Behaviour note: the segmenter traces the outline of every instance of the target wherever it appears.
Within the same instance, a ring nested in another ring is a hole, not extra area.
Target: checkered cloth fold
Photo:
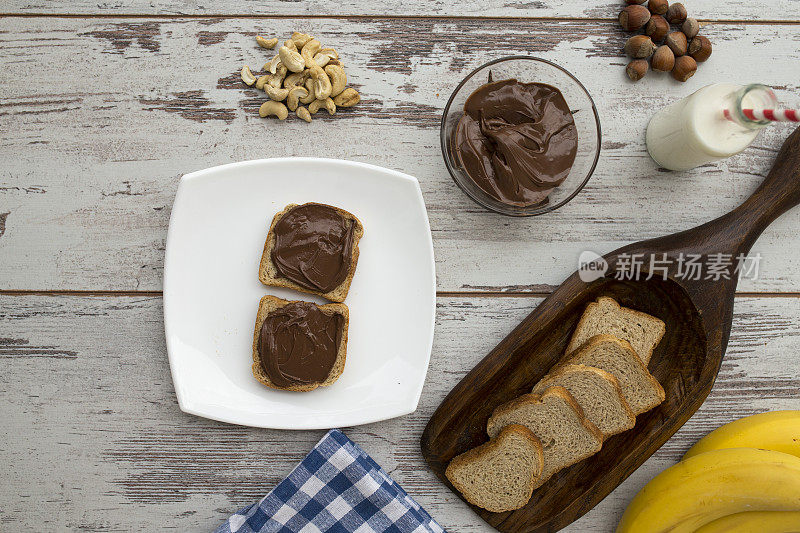
[[[443,528],[396,483],[385,472],[370,456],[338,430],[331,430],[317,444],[299,465],[265,497],[260,502],[241,509],[217,529],[215,533],[443,533]]]

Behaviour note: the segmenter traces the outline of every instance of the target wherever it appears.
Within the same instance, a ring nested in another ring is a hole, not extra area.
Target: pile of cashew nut
[[[352,107],[360,101],[360,95],[356,90],[347,86],[347,78],[337,52],[332,48],[323,48],[318,40],[307,34],[296,32],[279,47],[278,54],[265,64],[263,70],[267,73],[257,78],[246,64],[242,69],[241,78],[244,83],[266,92],[270,99],[261,105],[259,112],[260,117],[276,116],[279,120],[285,120],[288,116],[289,111],[294,111],[297,117],[307,122],[312,122],[312,115],[324,108],[331,115],[335,114],[337,107]],[[274,49],[278,43],[278,38],[267,39],[257,35],[256,40],[261,48]]]

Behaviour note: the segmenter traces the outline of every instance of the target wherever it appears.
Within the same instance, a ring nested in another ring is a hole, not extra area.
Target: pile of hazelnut
[[[697,71],[697,63],[706,61],[712,52],[711,43],[706,37],[699,35],[699,23],[695,18],[687,18],[687,11],[682,3],[669,4],[667,0],[649,0],[646,8],[643,4],[647,0],[626,0],[628,6],[619,14],[619,22],[623,29],[630,31],[644,30],[644,34],[634,35],[625,44],[625,54],[634,59],[626,66],[626,72],[631,80],[638,81],[645,76],[650,65],[654,71],[671,72],[673,78],[681,82],[687,81]],[[671,24],[680,27],[680,31],[671,31]]]

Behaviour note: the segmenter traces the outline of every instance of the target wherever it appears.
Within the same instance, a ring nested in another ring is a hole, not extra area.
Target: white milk
[[[646,135],[647,148],[654,161],[664,168],[672,170],[686,170],[739,153],[749,146],[762,128],[771,123],[767,121],[752,121],[741,114],[742,108],[773,108],[777,106],[777,101],[770,88],[760,85],[712,84],[703,88],[683,99],[667,106],[655,114],[649,122]],[[734,121],[726,119],[722,111],[730,108]]]

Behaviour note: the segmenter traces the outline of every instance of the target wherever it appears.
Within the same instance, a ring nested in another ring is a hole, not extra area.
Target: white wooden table
[[[210,530],[234,510],[263,496],[303,456],[323,432],[289,432],[237,427],[185,415],[177,407],[166,358],[162,320],[161,280],[167,223],[180,174],[232,161],[266,157],[316,155],[374,163],[413,174],[421,183],[432,225],[438,274],[437,330],[429,373],[418,411],[406,417],[345,430],[450,531],[484,532],[490,529],[426,469],[417,444],[428,417],[454,384],[575,268],[581,250],[606,252],[628,242],[685,229],[724,213],[746,197],[766,174],[788,128],[769,128],[745,154],[680,175],[658,171],[645,152],[642,132],[652,110],[714,81],[761,82],[774,86],[780,98],[798,102],[800,78],[800,1],[686,0],[690,13],[707,23],[701,31],[714,42],[714,55],[686,85],[652,75],[635,85],[627,81],[620,51],[625,38],[614,22],[621,2],[475,0],[468,2],[381,1],[121,0],[4,0],[0,26],[0,531],[67,531]],[[595,98],[605,131],[598,171],[581,194],[556,213],[528,219],[503,218],[476,207],[452,182],[440,158],[438,121],[448,95],[466,73],[487,60],[510,54],[532,54],[555,61],[577,75]],[[763,257],[759,279],[740,283],[730,345],[713,393],[697,414],[648,462],[569,531],[610,531],[633,494],[710,429],[744,415],[779,408],[800,408],[800,210],[794,210],[770,227],[753,249]],[[284,37],[296,29],[317,35],[344,55],[349,77],[362,93],[362,103],[345,116],[279,124],[256,116],[261,99],[237,80],[242,63],[260,67],[266,54],[254,46],[255,33]]]

